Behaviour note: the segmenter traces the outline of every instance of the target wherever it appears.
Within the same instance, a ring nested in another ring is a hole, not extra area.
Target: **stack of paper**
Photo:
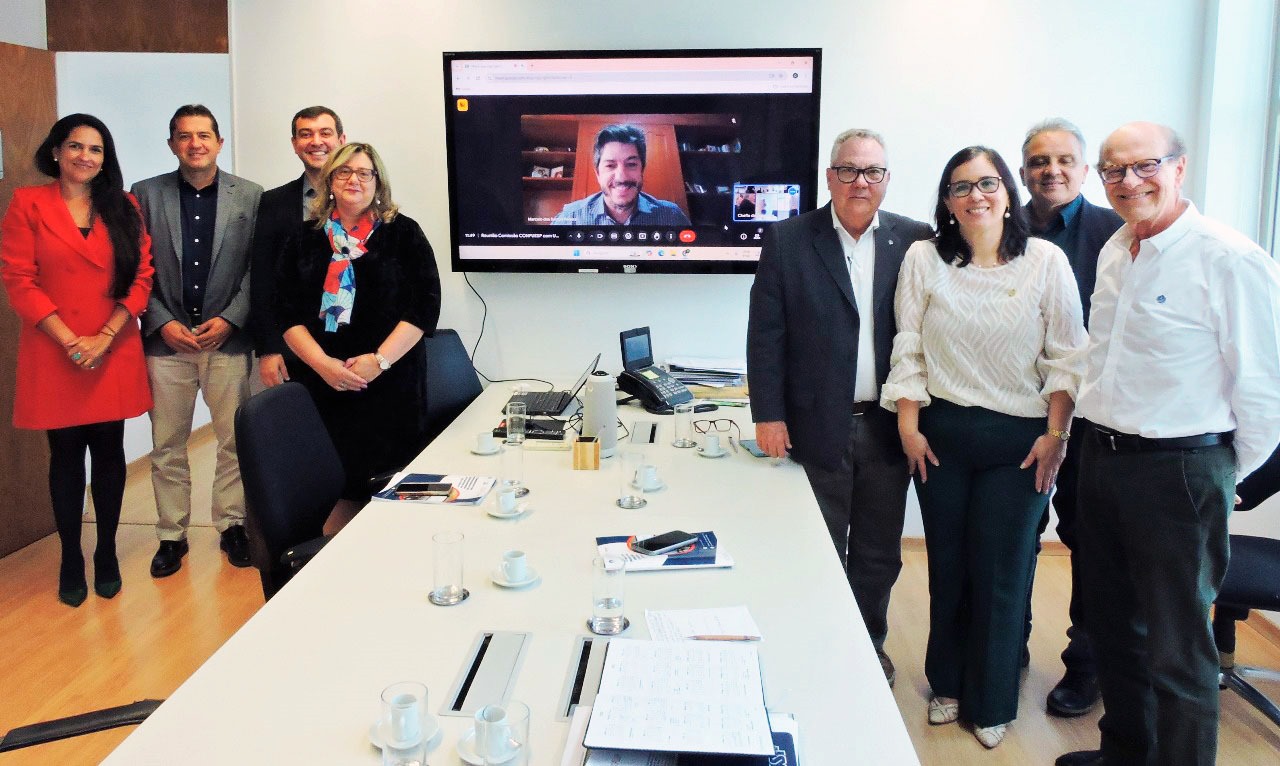
[[[623,559],[627,572],[660,570],[664,569],[732,567],[734,563],[732,558],[719,544],[714,531],[697,532],[697,540],[691,547],[668,554],[650,555],[636,552],[632,547],[633,541],[645,539],[652,535],[625,535],[596,537],[599,554],[603,557],[610,557]]]
[[[669,357],[666,364],[671,374],[684,384],[705,386],[718,388],[743,386],[743,377],[746,373],[746,365],[744,359],[697,357]]]

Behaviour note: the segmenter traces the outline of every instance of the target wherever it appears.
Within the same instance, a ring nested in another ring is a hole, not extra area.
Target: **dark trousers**
[[[1214,765],[1218,724],[1218,658],[1208,614],[1226,571],[1229,555],[1227,520],[1233,500],[1235,473],[1234,451],[1227,445],[1181,450],[1117,453],[1089,433],[1084,439],[1080,473],[1080,553],[1083,560],[1084,615],[1095,653],[1105,712],[1100,722],[1102,751],[1108,766],[1177,766],[1181,764]]]
[[[978,726],[994,726],[1016,718],[1020,663],[1035,532],[1049,500],[1035,489],[1035,470],[1018,468],[1037,438],[1045,432],[1046,418],[1015,417],[976,407],[961,407],[936,398],[920,413],[920,427],[941,465],[928,467],[928,481],[915,480],[924,523],[928,556],[930,601],[930,629],[925,668],[934,695],[959,698],[961,716]]]
[[[853,417],[842,468],[834,472],[806,465],[805,470],[871,639],[877,650],[882,650],[888,629],[887,615],[891,592],[901,569],[901,541],[909,477],[903,452],[886,437],[886,433],[897,433],[893,415],[885,410]]]
[[[1075,420],[1072,425],[1066,456],[1059,471],[1052,502],[1058,518],[1056,530],[1061,541],[1069,550],[1071,567],[1071,593],[1069,605],[1070,623],[1066,631],[1068,643],[1061,656],[1065,669],[1094,676],[1096,669],[1090,641],[1084,626],[1081,569],[1082,565],[1078,554],[1077,491],[1080,455],[1084,435],[1088,429],[1082,420]],[[1040,551],[1040,537],[1048,526],[1050,516],[1047,506],[1037,530],[1036,556]],[[1029,641],[1032,625],[1031,592],[1029,588],[1025,636]],[[1033,581],[1037,557],[1033,555],[1031,565]]]
[[[61,544],[60,588],[76,587],[84,582],[84,561],[80,543],[84,492],[86,482],[85,455],[89,453],[91,468],[91,490],[97,522],[98,538],[95,550],[95,578],[101,582],[119,579],[115,543],[126,477],[126,464],[123,443],[124,421],[111,421],[49,430],[47,435],[50,448],[49,485],[56,527]]]

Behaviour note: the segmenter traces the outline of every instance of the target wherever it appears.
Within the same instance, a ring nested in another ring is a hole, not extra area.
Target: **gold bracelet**
[[[104,325],[99,332],[101,334],[105,334],[113,338],[116,336],[117,332]]]
[[[1049,435],[1059,439],[1064,442],[1068,441],[1070,437],[1070,430],[1058,430],[1048,426],[1046,433]]]

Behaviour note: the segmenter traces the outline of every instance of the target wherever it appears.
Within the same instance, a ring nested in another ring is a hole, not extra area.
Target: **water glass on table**
[[[629,621],[624,615],[624,588],[625,562],[620,557],[595,557],[592,562],[592,616],[587,625],[592,632],[601,635],[617,635],[629,628]]]

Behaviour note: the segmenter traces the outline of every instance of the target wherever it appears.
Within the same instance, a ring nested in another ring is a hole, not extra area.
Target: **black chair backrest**
[[[338,455],[309,393],[300,383],[291,382],[265,390],[244,402],[237,413],[235,423],[238,456],[252,535],[261,553],[254,560],[262,575],[264,591],[268,598],[286,582],[291,573],[279,563],[282,553],[292,546],[321,536],[324,522],[341,494],[345,481],[345,475]]]
[[[451,329],[437,329],[431,337],[424,337],[423,342],[426,354],[426,409],[424,446],[439,435],[483,390],[477,373],[457,332]]]

